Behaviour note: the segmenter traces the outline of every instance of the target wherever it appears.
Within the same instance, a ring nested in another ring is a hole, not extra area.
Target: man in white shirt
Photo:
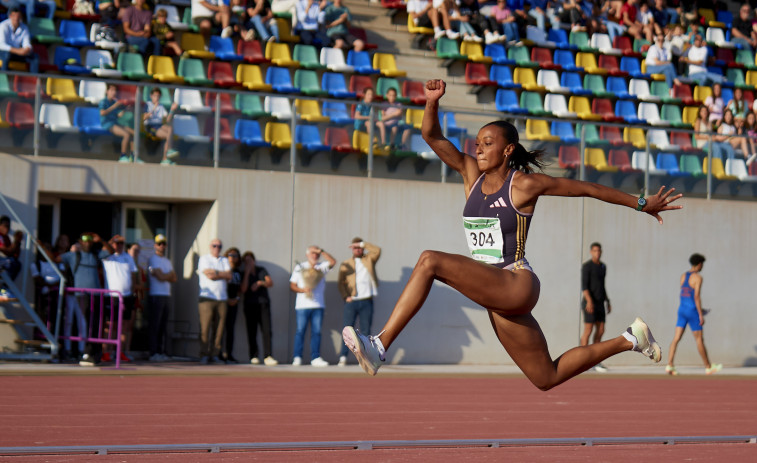
[[[166,256],[167,239],[163,234],[157,234],[154,239],[154,254],[150,256],[148,263],[149,285],[149,339],[150,361],[154,362],[167,360],[164,344],[169,306],[171,297],[171,283],[177,282],[177,276],[170,261]]]
[[[121,340],[122,344],[121,361],[132,361],[125,353],[130,345],[133,322],[132,316],[135,303],[133,289],[137,284],[137,275],[138,269],[133,259],[125,250],[125,238],[117,234],[111,238],[109,244],[114,248],[114,253],[102,260],[107,289],[119,291],[122,296],[124,308],[122,316],[122,323]],[[114,308],[110,329],[117,329],[115,322],[118,316],[117,308]]]
[[[210,253],[200,257],[198,265],[199,284],[200,288],[199,301],[200,337],[200,348],[201,364],[213,363],[218,364],[223,363],[218,357],[221,351],[227,310],[227,284],[232,278],[231,268],[227,258],[221,255],[222,244],[218,238],[211,240]],[[214,334],[212,347],[210,334],[211,328]]]
[[[214,24],[220,25],[222,28],[221,37],[228,38],[233,34],[233,29],[230,25],[231,13],[230,7],[221,0],[191,0],[191,16],[193,24],[199,26],[200,30],[209,32]]]
[[[695,37],[694,43],[689,50],[686,58],[681,58],[689,64],[688,73],[689,78],[696,81],[702,86],[708,80],[714,83],[724,83],[725,77],[715,73],[709,72],[707,68],[708,56],[708,49],[699,33]]]
[[[290,290],[297,293],[295,304],[296,320],[297,325],[295,337],[293,366],[298,366],[302,364],[302,356],[304,345],[304,337],[308,322],[311,326],[310,349],[311,360],[310,365],[316,367],[324,367],[329,365],[320,355],[321,327],[325,304],[324,292],[325,288],[325,276],[336,263],[335,259],[321,248],[317,246],[309,246],[307,250],[307,262],[296,265],[290,279]],[[326,260],[320,261],[322,255]]]
[[[439,1],[421,0],[408,0],[406,8],[407,12],[416,27],[432,27],[434,30],[434,38],[437,39],[445,35],[445,31],[440,27],[439,12],[439,6],[443,3]],[[458,36],[450,35],[450,38],[457,38]],[[448,26],[451,33],[454,34]]]
[[[38,72],[38,58],[32,49],[29,28],[22,22],[20,9],[16,6],[9,8],[8,14],[8,18],[0,23],[0,60],[2,60],[2,70],[7,70],[9,61],[24,61],[29,63],[29,71],[33,73]]]

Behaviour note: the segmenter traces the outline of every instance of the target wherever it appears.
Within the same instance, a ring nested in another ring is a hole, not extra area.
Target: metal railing
[[[68,287],[65,292],[70,296],[84,299],[89,298],[88,310],[89,314],[87,326],[87,333],[79,333],[75,336],[60,336],[60,339],[114,345],[116,349],[115,362],[115,368],[120,368],[121,352],[121,338],[124,306],[122,294],[118,291],[105,289],[83,288]],[[74,316],[73,311],[69,311],[67,315]],[[114,303],[114,299],[118,300],[117,309]],[[113,327],[115,321],[115,332]]]

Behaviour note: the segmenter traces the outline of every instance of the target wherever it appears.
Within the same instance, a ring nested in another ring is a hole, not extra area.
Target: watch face
[[[642,198],[639,198],[638,201],[638,205],[642,206],[642,207],[646,205],[647,203],[646,199]]]

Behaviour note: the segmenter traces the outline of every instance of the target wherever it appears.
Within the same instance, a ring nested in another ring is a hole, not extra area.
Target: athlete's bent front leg
[[[622,336],[606,341],[571,349],[553,361],[549,353],[546,340],[538,323],[531,314],[504,316],[490,311],[489,314],[492,325],[499,340],[513,360],[535,386],[541,390],[546,391],[585,371],[606,359],[621,352],[630,350],[634,345]]]

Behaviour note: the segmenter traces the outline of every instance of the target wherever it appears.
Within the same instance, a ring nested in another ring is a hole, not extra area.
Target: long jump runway
[[[668,461],[757,462],[757,378],[753,376],[682,376],[585,374],[546,393],[535,389],[522,375],[393,373],[390,367],[371,379],[354,367],[296,371],[292,368],[167,366],[120,371],[70,369],[68,374],[0,371],[0,458],[16,461],[305,461],[505,461],[639,461],[643,458]],[[32,453],[13,454],[10,448],[31,448]]]

